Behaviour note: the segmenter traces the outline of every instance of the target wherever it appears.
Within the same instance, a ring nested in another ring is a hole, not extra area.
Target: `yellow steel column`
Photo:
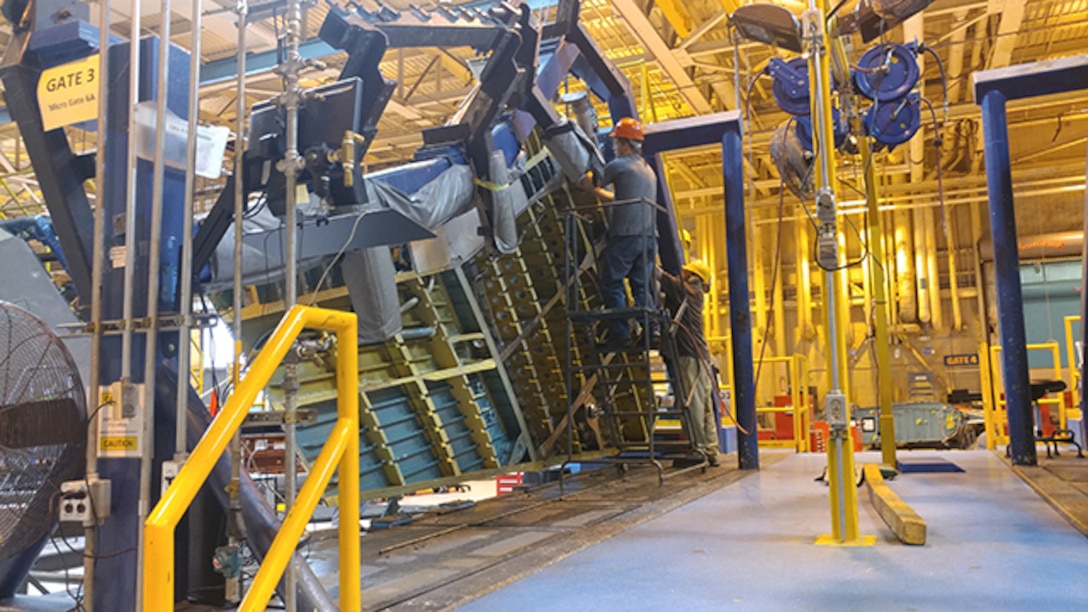
[[[897,469],[894,417],[892,410],[892,383],[890,373],[890,346],[888,329],[887,302],[885,274],[885,256],[882,242],[883,232],[875,172],[873,164],[870,138],[863,138],[861,144],[862,163],[865,169],[864,176],[868,209],[868,247],[872,263],[869,267],[872,278],[871,286],[873,291],[876,341],[874,348],[876,356],[878,376],[878,395],[880,411],[879,426],[881,442],[882,463],[886,468]]]
[[[358,344],[357,319],[351,316],[350,324],[337,330],[338,354],[337,384],[338,390],[338,421],[346,423],[349,432],[339,465],[338,486],[339,520],[340,609],[349,612],[361,611],[361,557],[359,523],[360,517],[359,486],[359,403]]]
[[[832,534],[819,537],[817,544],[848,545],[870,545],[876,540],[874,536],[860,537],[858,530],[857,490],[854,481],[854,458],[850,429],[849,402],[845,392],[848,387],[847,354],[841,309],[849,307],[839,299],[843,292],[843,276],[838,272],[837,211],[835,188],[830,58],[830,41],[826,22],[828,0],[809,0],[809,7],[802,16],[802,34],[809,51],[809,74],[813,141],[816,147],[816,208],[819,221],[817,262],[825,269],[824,301],[832,385],[825,398],[826,419],[830,427],[827,469],[832,519]]]

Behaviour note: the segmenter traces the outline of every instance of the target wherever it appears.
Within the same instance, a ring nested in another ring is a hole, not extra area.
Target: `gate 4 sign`
[[[944,365],[947,367],[960,367],[979,366],[979,357],[977,353],[972,353],[970,354],[953,354],[944,356]]]
[[[94,55],[87,58],[45,70],[41,74],[37,90],[37,94],[44,131],[49,131],[61,127],[95,119],[98,115],[99,55]]]

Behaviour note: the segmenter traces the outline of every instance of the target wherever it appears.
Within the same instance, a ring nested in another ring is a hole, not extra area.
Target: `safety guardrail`
[[[788,356],[763,358],[764,364],[782,363],[787,365],[790,394],[790,404],[783,406],[761,406],[756,408],[756,413],[792,413],[793,440],[760,440],[758,446],[768,448],[794,448],[797,453],[809,452],[809,437],[808,433],[811,426],[804,383],[808,378],[807,359],[802,353]]]
[[[990,345],[989,350],[990,381],[992,385],[993,403],[991,407],[985,410],[984,415],[986,421],[987,445],[991,450],[998,445],[1010,443],[1007,425],[1007,402],[1003,396],[1004,384],[1000,356],[1002,349],[1001,345]],[[1059,346],[1057,342],[1047,342],[1043,343],[1030,343],[1026,345],[1026,351],[1049,354],[1053,365],[1053,380],[1063,380]],[[1059,416],[1059,429],[1067,429],[1067,416],[1062,393],[1055,396],[1041,398],[1036,403],[1041,406],[1051,406]],[[1033,430],[1043,425],[1037,424],[1032,427]],[[991,438],[995,446],[991,447]]]
[[[337,362],[338,418],[318,458],[314,463],[296,500],[267,553],[239,609],[244,612],[264,610],[333,474],[338,466],[340,597],[340,610],[352,611],[361,610],[359,519],[359,465],[357,331],[357,317],[354,313],[295,305],[288,312],[267,342],[150,515],[144,526],[143,609],[147,612],[174,611],[174,534],[176,527],[245,418],[256,397],[266,385],[301,331],[307,328],[334,331],[341,349]]]

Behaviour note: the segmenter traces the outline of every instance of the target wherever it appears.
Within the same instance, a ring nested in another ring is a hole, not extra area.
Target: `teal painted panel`
[[[1081,287],[1081,262],[1076,260],[1022,263],[1020,272],[1021,276],[1026,338],[1028,343],[1041,343],[1056,341],[1060,344],[1061,367],[1068,367],[1064,325],[1065,316],[1080,315]],[[1041,351],[1029,351],[1029,368],[1053,368],[1053,363],[1050,355]]]

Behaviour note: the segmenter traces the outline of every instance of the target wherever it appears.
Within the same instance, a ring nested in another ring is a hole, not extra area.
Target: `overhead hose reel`
[[[879,102],[887,102],[901,98],[911,91],[919,78],[920,71],[916,56],[919,48],[913,43],[905,45],[896,43],[886,43],[876,46],[865,53],[860,59],[854,72],[854,80],[859,92],[867,98]]]

